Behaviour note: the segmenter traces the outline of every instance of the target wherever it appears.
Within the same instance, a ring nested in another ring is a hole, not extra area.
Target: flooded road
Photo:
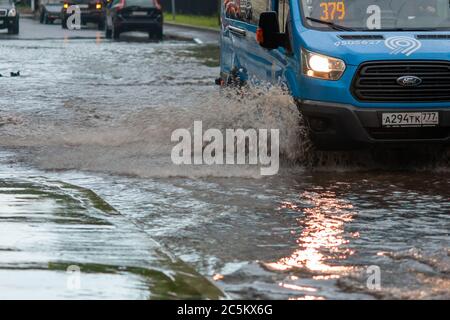
[[[221,292],[189,266],[169,254],[145,233],[91,191],[69,184],[37,177],[24,176],[19,179],[20,173],[8,174],[1,173],[0,178],[0,259],[0,299],[174,299],[205,298],[216,299],[224,296]]]
[[[141,270],[157,269],[196,272],[211,280],[231,298],[308,299],[376,299],[391,298],[450,299],[450,193],[449,150],[425,150],[405,155],[403,151],[360,151],[341,153],[321,153],[313,151],[303,136],[300,120],[290,98],[279,89],[256,88],[237,97],[220,91],[213,84],[217,71],[217,46],[170,40],[160,43],[133,41],[110,42],[99,39],[49,40],[17,40],[0,42],[0,74],[21,70],[21,77],[1,77],[0,121],[0,292],[7,290],[12,296],[27,297],[33,289],[43,297],[94,297],[158,298],[161,292],[148,284],[155,276],[143,277]],[[240,166],[174,166],[171,160],[171,133],[177,128],[191,128],[195,120],[202,120],[205,128],[280,128],[282,165],[278,176],[261,177],[255,168]],[[58,284],[65,280],[67,265],[80,265],[83,291],[48,290],[42,283]],[[82,206],[86,194],[76,189],[60,190],[65,184],[91,190],[119,214],[113,215],[90,204]],[[370,267],[380,268],[381,289],[367,287]],[[199,292],[185,283],[179,286],[179,296],[199,297]],[[65,217],[57,199],[67,196],[71,214]],[[14,238],[30,234],[31,240],[15,244]],[[22,204],[22,198],[38,197],[40,201]],[[213,298],[221,295],[213,288],[204,290]],[[20,286],[9,281],[20,276],[24,279]],[[171,255],[185,262],[172,262]]]

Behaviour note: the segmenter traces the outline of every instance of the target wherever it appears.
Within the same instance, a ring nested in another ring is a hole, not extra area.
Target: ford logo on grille
[[[397,83],[402,86],[407,87],[414,87],[418,86],[422,83],[422,79],[418,77],[414,76],[402,76],[397,79]]]

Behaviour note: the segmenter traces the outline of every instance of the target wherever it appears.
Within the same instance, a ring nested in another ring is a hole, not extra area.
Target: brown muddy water
[[[0,73],[21,69],[21,78],[0,78],[2,94],[0,100],[0,294],[21,298],[160,298],[183,297],[203,298],[336,299],[450,299],[450,192],[449,151],[424,148],[417,150],[367,150],[337,153],[322,153],[312,150],[291,99],[278,88],[254,88],[239,96],[220,91],[212,84],[217,74],[217,48],[183,42],[146,43],[44,40],[0,42]],[[171,133],[177,128],[191,128],[195,120],[202,120],[204,128],[280,128],[282,162],[279,175],[262,178],[252,166],[174,166],[171,161]],[[80,287],[76,290],[67,287],[69,265],[80,268]],[[380,289],[367,287],[369,272],[375,267],[380,269]]]

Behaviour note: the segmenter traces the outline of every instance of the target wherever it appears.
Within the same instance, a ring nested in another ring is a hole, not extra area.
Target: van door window
[[[226,17],[230,19],[240,20],[240,14],[239,5],[240,5],[238,0],[224,0],[224,4],[223,9]]]
[[[259,20],[261,13],[268,11],[271,11],[271,7],[270,0],[246,0],[247,4],[249,8],[248,10],[252,11],[252,16],[249,22],[253,24],[257,25],[259,24]]]
[[[225,16],[228,18],[238,20],[257,25],[259,22],[259,18],[261,13],[270,10],[270,0],[224,0],[224,4]]]

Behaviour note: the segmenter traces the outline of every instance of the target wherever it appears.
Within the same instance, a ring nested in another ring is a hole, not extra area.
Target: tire
[[[16,19],[14,23],[15,24],[10,27],[8,27],[8,34],[15,35],[19,34],[19,19]]]
[[[44,11],[41,11],[39,18],[40,24],[43,24],[44,22]]]
[[[106,26],[105,31],[105,38],[107,39],[111,39],[112,37],[112,30],[107,27],[109,26]]]
[[[120,38],[120,34],[121,32],[119,28],[117,28],[113,23],[112,30],[112,38],[115,40],[119,40]]]
[[[159,26],[154,28],[149,31],[149,37],[151,40],[155,40],[159,41],[163,40],[163,27],[161,26]]]
[[[105,30],[105,24],[104,20],[103,20],[99,22],[98,25],[98,30],[101,31]]]
[[[43,24],[47,25],[51,22],[50,21],[48,17],[48,15],[45,11],[43,19]]]
[[[16,29],[15,27],[14,34],[18,35],[20,31],[19,20],[17,20]]]
[[[158,35],[157,33],[158,40],[162,41],[164,37],[163,34],[163,27],[161,26],[158,30]]]

